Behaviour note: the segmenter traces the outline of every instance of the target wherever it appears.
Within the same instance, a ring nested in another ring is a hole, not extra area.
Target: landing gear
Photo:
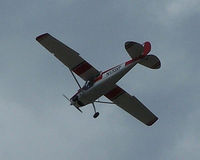
[[[97,118],[99,116],[99,112],[96,112],[93,116],[93,118]]]
[[[94,113],[93,118],[97,118],[99,116],[99,112],[96,112],[96,109],[94,103],[92,103],[95,114]]]

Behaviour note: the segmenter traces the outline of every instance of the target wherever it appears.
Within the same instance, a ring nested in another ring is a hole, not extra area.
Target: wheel
[[[93,116],[93,118],[97,118],[99,116],[99,112],[96,112]]]

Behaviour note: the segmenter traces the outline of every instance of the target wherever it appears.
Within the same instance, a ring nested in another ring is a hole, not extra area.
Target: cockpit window
[[[92,88],[93,82],[89,81],[86,81],[85,85],[83,87],[84,90],[86,90],[90,88],[91,86]]]

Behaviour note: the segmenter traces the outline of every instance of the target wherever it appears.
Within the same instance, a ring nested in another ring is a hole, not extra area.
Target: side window
[[[84,86],[83,89],[87,90],[88,89],[94,84],[90,81],[87,81]]]
[[[89,88],[90,84],[90,82],[88,80],[86,83],[86,87]]]
[[[93,83],[94,82],[89,81],[88,84],[88,88],[92,87]]]

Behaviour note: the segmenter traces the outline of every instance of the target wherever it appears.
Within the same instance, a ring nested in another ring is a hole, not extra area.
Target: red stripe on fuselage
[[[125,93],[125,91],[119,87],[117,85],[117,87],[111,90],[111,91],[106,94],[105,93],[105,97],[106,97],[112,101],[119,96],[124,93]]]
[[[129,64],[133,63],[134,60],[132,60],[134,59],[130,60],[126,62],[125,61],[125,66],[129,65]]]
[[[96,82],[102,79],[103,78],[103,74],[104,74],[109,71],[117,67],[118,66],[120,65],[118,65],[116,66],[111,68],[101,73],[94,81],[95,82]]]
[[[103,78],[103,74],[104,74],[109,71],[117,67],[118,66],[120,65],[118,65],[116,66],[111,68],[101,73],[94,81],[95,82],[96,82],[102,79]],[[133,60],[130,60],[126,62],[125,61],[125,66],[126,66],[134,62],[136,60],[131,59]]]
[[[120,65],[118,65],[116,66],[111,68],[101,73],[103,74],[117,67],[118,66]]]
[[[74,68],[73,71],[78,75],[80,75],[84,73],[90,69],[91,68],[93,67],[88,63],[85,61],[83,62]]]
[[[103,75],[102,77],[102,74],[100,75],[93,81],[96,82],[102,79]]]
[[[136,61],[145,57],[146,56],[142,55],[138,57],[133,59],[126,62],[125,61],[125,66],[126,66],[134,62],[135,61]]]

